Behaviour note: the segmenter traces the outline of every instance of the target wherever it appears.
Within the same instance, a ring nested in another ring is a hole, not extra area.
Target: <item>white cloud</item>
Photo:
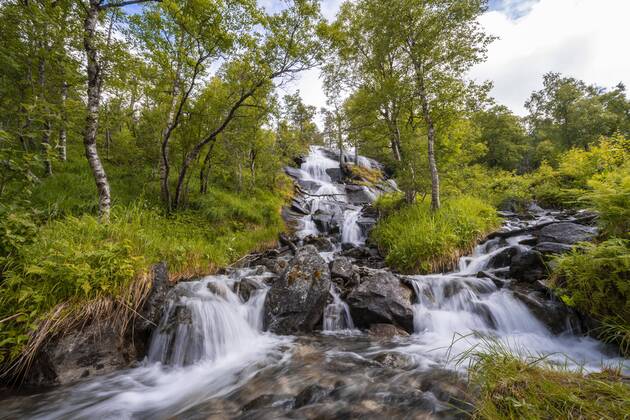
[[[584,80],[589,83],[610,87],[621,81],[630,86],[630,59],[626,44],[630,38],[630,26],[626,23],[630,12],[630,0],[542,0],[532,5],[529,13],[517,19],[511,19],[504,11],[489,11],[480,20],[487,31],[501,38],[489,47],[488,61],[474,68],[470,75],[479,80],[492,80],[495,86],[492,92],[496,99],[521,115],[525,113],[524,103],[532,91],[541,87],[543,74],[550,71],[558,72]]]
[[[480,80],[490,80],[494,82],[493,96],[501,103],[506,105],[521,116],[525,114],[524,103],[533,90],[541,89],[543,75],[550,71],[559,72],[600,86],[611,87],[622,81],[630,88],[630,55],[627,50],[630,39],[630,26],[627,21],[630,14],[630,0],[501,0],[479,19],[488,32],[501,37],[489,46],[488,61],[475,67],[471,72],[471,77]],[[304,102],[319,107],[325,106],[325,96],[322,92],[318,69],[304,73],[286,89],[291,92],[299,89]],[[328,19],[333,19],[342,0],[323,0],[322,11]]]

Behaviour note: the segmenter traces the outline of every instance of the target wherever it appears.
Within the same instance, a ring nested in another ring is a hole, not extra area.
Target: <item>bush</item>
[[[609,368],[597,373],[586,374],[582,372],[571,371],[561,366],[552,365],[539,356],[522,358],[514,355],[501,345],[494,344],[473,353],[470,359],[469,378],[472,386],[477,392],[473,417],[483,419],[609,419],[625,419],[630,411],[630,386],[624,383],[618,370]]]
[[[615,342],[620,345],[622,351],[628,351],[630,312],[630,241],[621,239],[610,239],[599,244],[585,244],[582,250],[578,248],[569,253],[556,259],[557,264],[552,276],[552,287],[565,303],[603,322],[603,327],[600,332],[601,338],[610,342]]]
[[[386,262],[397,270],[408,273],[437,271],[450,267],[460,255],[471,250],[478,240],[500,225],[500,221],[493,207],[478,199],[465,196],[447,200],[443,207],[435,213],[431,212],[428,202],[418,202],[390,214],[380,221],[372,232],[371,237],[386,257]],[[393,205],[390,198],[383,198],[377,203],[377,207],[382,206],[389,208]]]
[[[586,194],[584,198],[591,206],[595,210],[599,213],[599,222],[603,229],[605,235],[630,239],[630,161],[616,170],[595,177],[587,183],[592,188],[592,192]]]

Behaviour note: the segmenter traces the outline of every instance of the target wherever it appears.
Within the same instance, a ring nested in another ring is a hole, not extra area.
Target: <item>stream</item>
[[[14,396],[1,401],[0,418],[64,419],[69,418],[101,419],[222,418],[261,419],[292,418],[466,418],[470,397],[466,388],[466,363],[457,363],[458,355],[491,339],[509,347],[513,352],[528,355],[548,355],[551,361],[592,370],[625,362],[602,343],[580,334],[579,323],[569,316],[562,316],[553,329],[519,295],[535,294],[510,287],[509,268],[500,263],[507,250],[529,251],[531,235],[527,232],[495,238],[478,245],[471,255],[461,258],[455,271],[447,273],[403,277],[412,300],[412,333],[383,334],[360,327],[364,319],[353,319],[353,303],[348,300],[347,282],[330,282],[329,294],[315,332],[305,334],[281,335],[265,331],[265,301],[278,274],[261,265],[231,269],[226,273],[178,284],[170,290],[160,324],[153,333],[147,357],[135,367],[30,396]],[[396,188],[392,181],[384,182],[383,189],[344,184],[336,154],[314,146],[299,168],[287,169],[303,192],[290,214],[300,245],[327,239],[317,252],[328,264],[341,255],[354,255],[355,266],[368,261],[367,273],[374,277],[385,271],[365,242],[373,219],[366,207],[381,193]],[[508,232],[572,216],[540,210],[527,220],[507,213],[503,231]],[[555,310],[557,303],[538,302],[542,312]],[[378,163],[360,156],[359,166],[378,167]],[[293,257],[285,249],[277,258],[289,261]],[[367,257],[355,257],[360,249]]]

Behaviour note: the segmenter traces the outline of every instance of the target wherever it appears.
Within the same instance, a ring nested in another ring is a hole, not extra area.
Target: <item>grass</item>
[[[377,184],[383,180],[383,175],[381,171],[377,169],[368,168],[358,165],[353,164],[349,164],[348,167],[351,173],[353,178],[360,180],[359,183],[368,186],[373,186]]]
[[[273,244],[284,227],[280,214],[283,199],[268,192],[256,192],[246,196],[214,189],[196,201],[192,209],[167,217],[157,208],[142,202],[127,206],[114,206],[110,224],[101,224],[93,215],[59,216],[38,227],[22,214],[12,212],[0,221],[0,233],[4,242],[17,245],[8,248],[2,260],[0,295],[0,357],[6,364],[32,355],[47,337],[84,319],[86,314],[94,314],[93,318],[107,317],[108,313],[123,311],[119,324],[124,326],[146,296],[150,265],[165,260],[173,280],[210,273],[247,253]]]
[[[386,258],[388,265],[404,273],[425,273],[449,269],[460,256],[470,251],[479,239],[500,226],[500,220],[493,207],[476,198],[465,196],[454,198],[447,198],[441,209],[435,213],[431,212],[428,201],[417,202],[409,206],[401,206],[390,196],[379,200],[376,205],[385,216],[377,225],[370,235]]]
[[[469,379],[471,387],[475,394],[475,406],[473,418],[484,419],[605,419],[614,420],[628,418],[630,414],[630,387],[621,374],[619,369],[605,368],[599,373],[588,373],[570,370],[564,366],[553,365],[543,357],[520,357],[513,354],[504,346],[495,342],[472,351],[465,355],[469,363]]]

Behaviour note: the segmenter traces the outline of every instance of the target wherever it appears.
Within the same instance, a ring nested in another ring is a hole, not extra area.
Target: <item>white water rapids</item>
[[[554,335],[510,289],[497,287],[491,279],[475,277],[477,273],[488,268],[489,260],[507,247],[516,246],[527,237],[516,236],[505,242],[492,240],[478,246],[471,256],[462,258],[457,272],[409,277],[417,299],[414,308],[414,334],[385,342],[373,341],[366,333],[342,334],[355,328],[350,311],[335,285],[331,286],[330,301],[323,314],[321,328],[328,334],[305,337],[280,337],[263,331],[262,318],[268,274],[251,269],[236,270],[229,275],[212,276],[179,284],[172,290],[160,324],[154,333],[147,358],[137,367],[28,397],[17,397],[0,407],[0,417],[54,419],[77,418],[208,418],[281,418],[292,409],[298,410],[301,392],[310,387],[322,385],[339,386],[340,399],[330,407],[301,411],[294,418],[362,416],[365,404],[377,405],[375,419],[383,416],[404,417],[411,411],[450,414],[448,404],[437,400],[438,391],[417,391],[419,379],[440,383],[457,380],[442,372],[457,370],[451,358],[491,337],[524,354],[546,354],[555,360],[594,369],[623,361],[609,354],[602,344],[592,339],[573,335],[569,324],[564,334]],[[364,244],[366,238],[358,223],[363,207],[351,204],[344,187],[331,173],[339,170],[339,163],[322,149],[314,147],[300,169],[300,181],[311,195],[304,197],[310,213],[302,218],[298,237],[321,234],[314,217],[318,210],[332,212],[338,217],[339,235],[334,251],[322,255],[328,262],[341,248],[341,243]],[[414,361],[412,366],[401,374],[372,360],[392,352]],[[274,395],[258,415],[247,417],[252,401],[270,394]],[[368,159],[361,159],[361,165],[372,165]]]

